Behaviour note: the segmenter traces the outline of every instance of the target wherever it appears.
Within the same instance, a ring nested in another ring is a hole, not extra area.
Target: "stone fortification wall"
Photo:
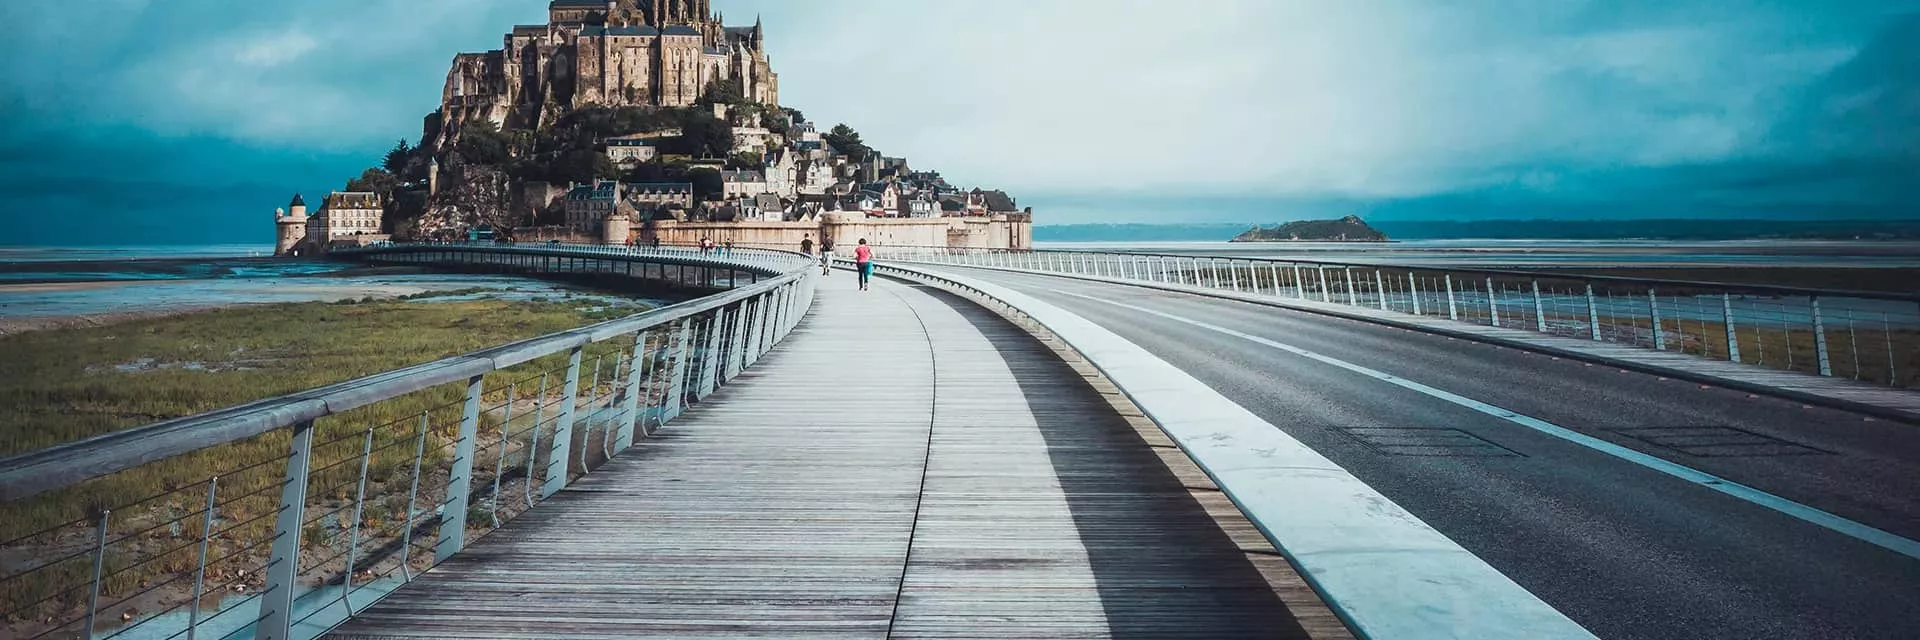
[[[941,218],[919,219],[869,218],[856,215],[830,213],[818,221],[790,222],[731,222],[711,223],[656,221],[650,228],[636,222],[633,237],[644,244],[657,236],[662,244],[694,244],[706,238],[718,243],[734,242],[736,246],[797,250],[803,238],[810,237],[817,243],[830,236],[839,247],[850,248],[863,238],[877,246],[901,246],[995,248],[1031,248],[1031,224],[1012,222],[1003,218]]]

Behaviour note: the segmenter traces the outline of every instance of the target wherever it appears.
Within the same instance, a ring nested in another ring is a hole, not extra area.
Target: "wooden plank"
[[[335,638],[940,637],[1350,637],[1286,563],[1190,463],[1176,448],[1090,368],[1077,372],[1049,347],[969,302],[885,282],[862,294],[844,277],[827,279],[813,316],[758,365],[662,432],[334,631]]]
[[[923,331],[905,304],[861,305],[844,284],[826,290],[812,317],[762,362],[651,439],[357,617],[333,634],[338,638],[406,637],[885,637],[914,516],[933,400],[931,357]]]
[[[1252,526],[1177,449],[1149,445],[1167,439],[1131,405],[1089,367],[1068,365],[1046,345],[976,306],[923,294],[909,299],[935,338],[937,398],[927,479],[892,637],[902,638],[1309,638],[1351,638],[1342,624]]]

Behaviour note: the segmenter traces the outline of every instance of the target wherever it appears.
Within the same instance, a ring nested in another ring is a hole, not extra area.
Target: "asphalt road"
[[[1277,342],[1496,406],[1744,485],[1909,539],[1920,538],[1920,427],[1510,349],[1253,304],[1050,277],[956,268],[1071,310],[1142,346],[1319,451],[1603,638],[1665,640],[1681,638],[1906,639],[1920,637],[1920,560],[1460,404],[1233,334],[1156,314],[1168,314]]]

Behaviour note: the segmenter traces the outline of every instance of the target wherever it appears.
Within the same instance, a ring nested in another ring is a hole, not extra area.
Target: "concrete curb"
[[[879,270],[898,278],[974,294],[976,303],[1003,305],[1030,319],[1093,365],[1187,454],[1261,531],[1358,636],[1371,639],[1414,638],[1493,640],[1584,639],[1595,636],[1482,560],[1298,440],[1150,352],[1077,315],[1000,285],[924,269],[887,265]]]

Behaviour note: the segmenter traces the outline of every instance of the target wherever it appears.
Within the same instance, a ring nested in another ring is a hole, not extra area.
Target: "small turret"
[[[302,197],[296,193],[287,209],[275,211],[277,232],[275,256],[292,256],[298,254],[299,247],[306,238],[308,222],[307,206]]]

